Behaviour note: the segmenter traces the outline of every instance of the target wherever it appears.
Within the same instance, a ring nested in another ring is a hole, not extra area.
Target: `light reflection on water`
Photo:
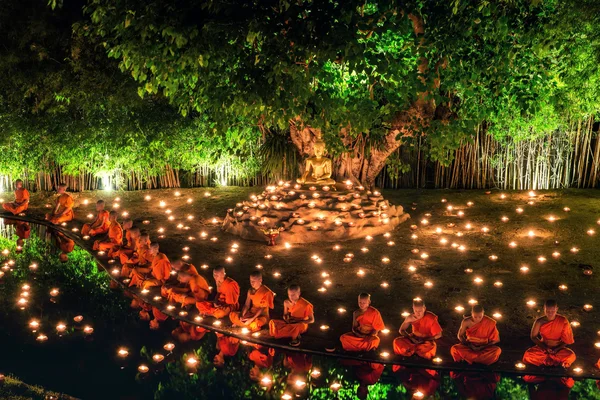
[[[201,339],[178,344],[170,334],[179,327],[177,321],[166,321],[157,331],[150,331],[147,322],[139,320],[138,311],[129,307],[130,299],[118,290],[110,290],[108,275],[96,266],[89,254],[76,246],[67,236],[44,226],[0,218],[0,250],[9,250],[0,254],[3,271],[0,308],[3,328],[0,335],[3,351],[1,373],[12,373],[28,382],[83,398],[178,398],[271,398],[275,399],[310,398],[328,399],[343,398],[382,398],[415,399],[433,396],[437,398],[537,398],[592,398],[596,393],[595,382],[542,378],[534,384],[527,385],[519,377],[503,377],[495,373],[447,373],[430,370],[313,356],[295,352],[286,352],[246,343],[237,339],[208,332],[196,336]],[[26,291],[27,305],[21,308],[17,303]],[[127,356],[119,355],[119,348],[126,349]],[[40,324],[32,329],[32,319]],[[48,339],[38,340],[42,334]]]

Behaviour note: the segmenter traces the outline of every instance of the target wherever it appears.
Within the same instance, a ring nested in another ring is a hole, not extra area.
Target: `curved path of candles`
[[[243,334],[239,328],[229,328],[229,321],[217,321],[212,318],[201,318],[194,309],[182,309],[178,306],[167,304],[166,299],[160,297],[160,291],[157,287],[147,292],[127,287],[118,276],[118,271],[114,261],[101,254],[91,252],[91,241],[85,241],[77,234],[80,221],[75,221],[64,227],[54,227],[75,241],[78,245],[92,253],[99,265],[106,270],[110,277],[124,289],[133,293],[171,317],[217,332],[236,337],[249,342],[290,351],[296,351],[312,354],[389,364],[398,364],[410,367],[425,367],[433,369],[461,371],[493,371],[505,374],[532,374],[544,376],[567,376],[596,379],[600,378],[600,372],[592,366],[598,357],[593,347],[600,347],[600,343],[595,343],[595,338],[576,335],[576,345],[572,346],[578,357],[577,361],[570,369],[527,367],[523,370],[519,362],[524,351],[520,348],[516,348],[508,341],[501,342],[503,353],[499,362],[489,368],[480,366],[452,362],[448,347],[456,342],[454,338],[455,332],[447,330],[443,339],[438,342],[438,357],[435,362],[395,356],[391,349],[391,341],[396,336],[394,332],[384,331],[382,335],[382,342],[378,350],[363,354],[345,353],[340,348],[338,337],[345,331],[331,329],[319,315],[320,309],[316,309],[316,322],[302,338],[302,345],[298,348],[290,347],[287,342],[275,340],[269,337],[266,329],[254,334]],[[487,236],[492,227],[476,225],[461,219],[467,209],[474,204],[470,202],[463,206],[452,206],[442,198],[443,214],[457,219],[456,223],[449,223],[435,227],[430,220],[434,218],[430,213],[423,214],[418,223],[407,227],[413,240],[431,230],[433,235],[438,235],[440,244],[436,249],[428,247],[430,251],[437,250],[462,252],[466,251],[465,245],[461,243],[462,236],[476,229]],[[423,268],[423,263],[430,255],[414,247],[412,251],[416,260],[408,268],[414,279],[422,283],[424,295],[435,283],[435,279],[442,280],[443,276],[432,276],[431,279],[416,278],[418,268]],[[541,236],[550,236],[547,230],[539,229],[516,234],[513,241],[508,244],[509,248],[519,246],[518,242],[523,242]],[[470,275],[476,288],[492,278],[489,276],[480,275],[469,268],[465,268],[465,274]],[[48,225],[46,222],[32,216],[41,214],[32,209],[29,217],[9,217],[38,224]],[[241,303],[245,298],[246,278],[236,272],[231,274],[242,285]],[[202,230],[199,239],[205,239],[206,243],[215,242],[219,239]],[[162,200],[156,208],[170,217],[173,215]],[[221,221],[216,219],[209,219],[204,223],[216,231]],[[457,318],[464,314],[469,306],[466,302],[464,305],[456,305]],[[560,285],[556,291],[543,288],[549,296],[554,297],[554,293],[564,291],[568,285]],[[340,308],[337,313],[346,315],[348,329],[350,324],[351,309],[346,310]],[[524,305],[525,309],[538,306],[542,299],[536,300],[531,299]],[[329,286],[327,276],[323,275],[324,281],[318,292],[326,292]],[[494,283],[488,282],[492,290],[501,288],[503,283],[497,279]],[[193,242],[197,238],[189,235],[187,246],[204,246]],[[264,257],[269,261],[276,249],[264,247],[269,250]],[[449,232],[459,224],[463,225],[464,232]],[[171,247],[161,249],[169,256],[175,257]],[[488,310],[497,319],[503,319],[501,312]],[[590,304],[583,307],[583,312],[588,314],[594,307]],[[283,244],[278,244],[277,251],[284,252],[289,248]],[[523,265],[518,273],[527,274],[530,267]],[[571,312],[569,317],[576,328],[581,320],[574,319]],[[497,300],[496,308],[501,307],[509,299]],[[344,261],[351,263],[353,255],[345,253]],[[231,246],[231,254],[239,251],[239,245],[235,244]],[[380,254],[382,264],[389,264],[389,258]],[[164,228],[158,228],[159,240],[164,238]],[[560,255],[557,250],[547,256],[549,260]],[[489,263],[495,263],[497,256],[489,254]],[[360,279],[365,275],[364,269],[358,269],[357,274]],[[546,256],[539,256],[537,261],[541,264],[546,262]],[[305,292],[313,293],[317,292],[316,287],[306,288]],[[178,228],[185,232],[189,227],[179,223]],[[523,333],[527,336],[530,326],[522,326]],[[119,199],[114,201],[113,210],[120,207]],[[561,217],[548,216],[550,224]],[[373,304],[385,313],[384,304]],[[587,235],[593,236],[596,232],[588,227]],[[320,263],[319,256],[312,255],[313,262]],[[572,247],[568,252],[577,253],[580,248]],[[389,284],[385,281],[379,285],[386,290]],[[435,312],[439,305],[431,304],[430,309]],[[324,349],[336,346],[336,351],[328,352]],[[531,193],[529,203],[533,204],[535,194]],[[520,214],[524,211],[518,206],[515,213]],[[229,255],[225,260],[224,265],[232,261]],[[396,244],[390,240],[386,244],[391,247]],[[279,278],[280,273],[272,273],[275,279]],[[276,289],[281,297],[285,291]],[[149,225],[150,220],[144,220],[143,225]],[[202,270],[208,269],[208,265],[201,265]],[[350,265],[340,264],[344,268],[350,268]],[[149,216],[136,218],[136,221],[142,218],[153,218]],[[504,223],[509,217],[501,217]],[[565,277],[561,276],[556,278],[562,281]],[[562,211],[568,213],[570,209],[566,208]],[[383,235],[388,241],[390,235]],[[333,250],[341,248],[337,244]],[[563,309],[570,307],[567,303]],[[85,205],[94,203],[87,201]],[[405,270],[403,266],[396,268]],[[505,284],[511,283],[506,279]],[[144,200],[149,201],[149,196]],[[585,276],[581,273],[577,276]]]

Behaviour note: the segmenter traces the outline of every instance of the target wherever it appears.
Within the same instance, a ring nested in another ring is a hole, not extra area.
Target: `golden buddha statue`
[[[335,180],[331,178],[332,172],[332,162],[329,158],[323,157],[326,150],[325,144],[319,135],[313,146],[314,156],[305,160],[305,170],[302,176],[296,181],[301,184],[333,185],[335,184]]]

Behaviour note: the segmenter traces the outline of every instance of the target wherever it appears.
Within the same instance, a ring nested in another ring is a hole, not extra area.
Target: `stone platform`
[[[361,186],[356,186],[349,184],[338,184],[334,186],[313,186],[280,182],[278,185],[268,186],[262,194],[251,196],[249,200],[236,204],[235,208],[229,210],[222,226],[223,230],[249,240],[266,241],[265,229],[276,228],[280,230],[279,242],[304,243],[347,240],[379,235],[392,230],[410,217],[401,206],[392,205],[377,191],[370,191]]]

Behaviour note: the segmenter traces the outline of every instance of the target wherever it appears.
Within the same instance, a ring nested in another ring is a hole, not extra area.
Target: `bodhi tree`
[[[109,56],[118,60],[121,70],[130,74],[138,83],[140,96],[161,93],[184,115],[198,113],[211,116],[217,134],[240,122],[258,126],[264,134],[285,129],[302,156],[308,154],[315,139],[314,130],[320,130],[336,160],[337,179],[350,178],[371,186],[391,154],[416,138],[427,137],[432,159],[446,161],[447,153],[472,135],[474,127],[484,121],[501,129],[519,124],[526,129],[532,122],[548,123],[539,113],[544,106],[547,113],[569,110],[565,88],[570,82],[561,81],[560,63],[570,56],[565,44],[576,28],[574,13],[586,17],[578,7],[555,0],[508,0],[500,1],[436,0],[424,1],[360,0],[285,0],[233,2],[223,0],[166,2],[158,0],[89,0],[85,10],[91,20],[77,27],[78,31],[101,41]],[[571,23],[559,30],[559,17],[569,14]]]

